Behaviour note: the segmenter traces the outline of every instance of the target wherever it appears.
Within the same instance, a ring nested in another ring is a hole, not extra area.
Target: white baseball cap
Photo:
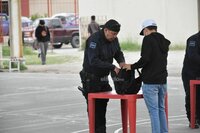
[[[142,24],[142,29],[140,33],[140,35],[144,35],[143,32],[144,28],[146,28],[150,26],[154,26],[157,27],[157,25],[155,21],[151,19],[147,19],[149,20],[145,20]]]

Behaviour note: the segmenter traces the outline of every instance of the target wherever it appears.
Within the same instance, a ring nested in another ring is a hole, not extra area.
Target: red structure
[[[21,0],[21,15],[23,16],[27,16],[27,18],[30,14],[29,7],[29,0]]]
[[[191,118],[191,128],[194,129],[195,127],[195,121],[196,107],[196,85],[200,85],[200,80],[190,80],[190,104]]]
[[[94,133],[95,131],[95,100],[98,99],[120,99],[121,101],[121,109],[122,123],[123,133],[127,133],[128,131],[127,126],[128,128],[128,117],[129,119],[129,125],[130,133],[136,133],[136,105],[137,99],[139,99],[143,98],[143,95],[141,94],[123,95],[119,95],[113,92],[101,92],[99,93],[89,93],[88,97],[88,101],[89,123],[89,133]],[[166,94],[165,99],[165,110],[167,119],[168,121],[168,97]]]

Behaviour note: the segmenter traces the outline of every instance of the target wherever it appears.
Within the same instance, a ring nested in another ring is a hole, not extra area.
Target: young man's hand
[[[123,67],[123,69],[130,70],[131,70],[131,64],[125,64]]]
[[[116,68],[114,70],[117,75],[118,75],[118,74],[120,70],[118,67],[114,67]]]

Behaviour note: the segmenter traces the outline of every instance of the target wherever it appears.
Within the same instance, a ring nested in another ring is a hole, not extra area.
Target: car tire
[[[60,45],[53,45],[54,48],[57,49],[62,47],[63,43],[60,43]]]
[[[77,48],[80,47],[79,39],[79,35],[77,34],[72,36],[71,44],[73,48]]]

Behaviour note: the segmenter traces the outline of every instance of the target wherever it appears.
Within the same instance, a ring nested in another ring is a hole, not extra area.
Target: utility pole
[[[9,10],[10,22],[9,28],[10,32],[9,30],[10,36],[10,44],[11,58],[15,57],[18,58],[23,58],[23,48],[22,41],[21,20],[21,0],[9,0],[8,3]]]

